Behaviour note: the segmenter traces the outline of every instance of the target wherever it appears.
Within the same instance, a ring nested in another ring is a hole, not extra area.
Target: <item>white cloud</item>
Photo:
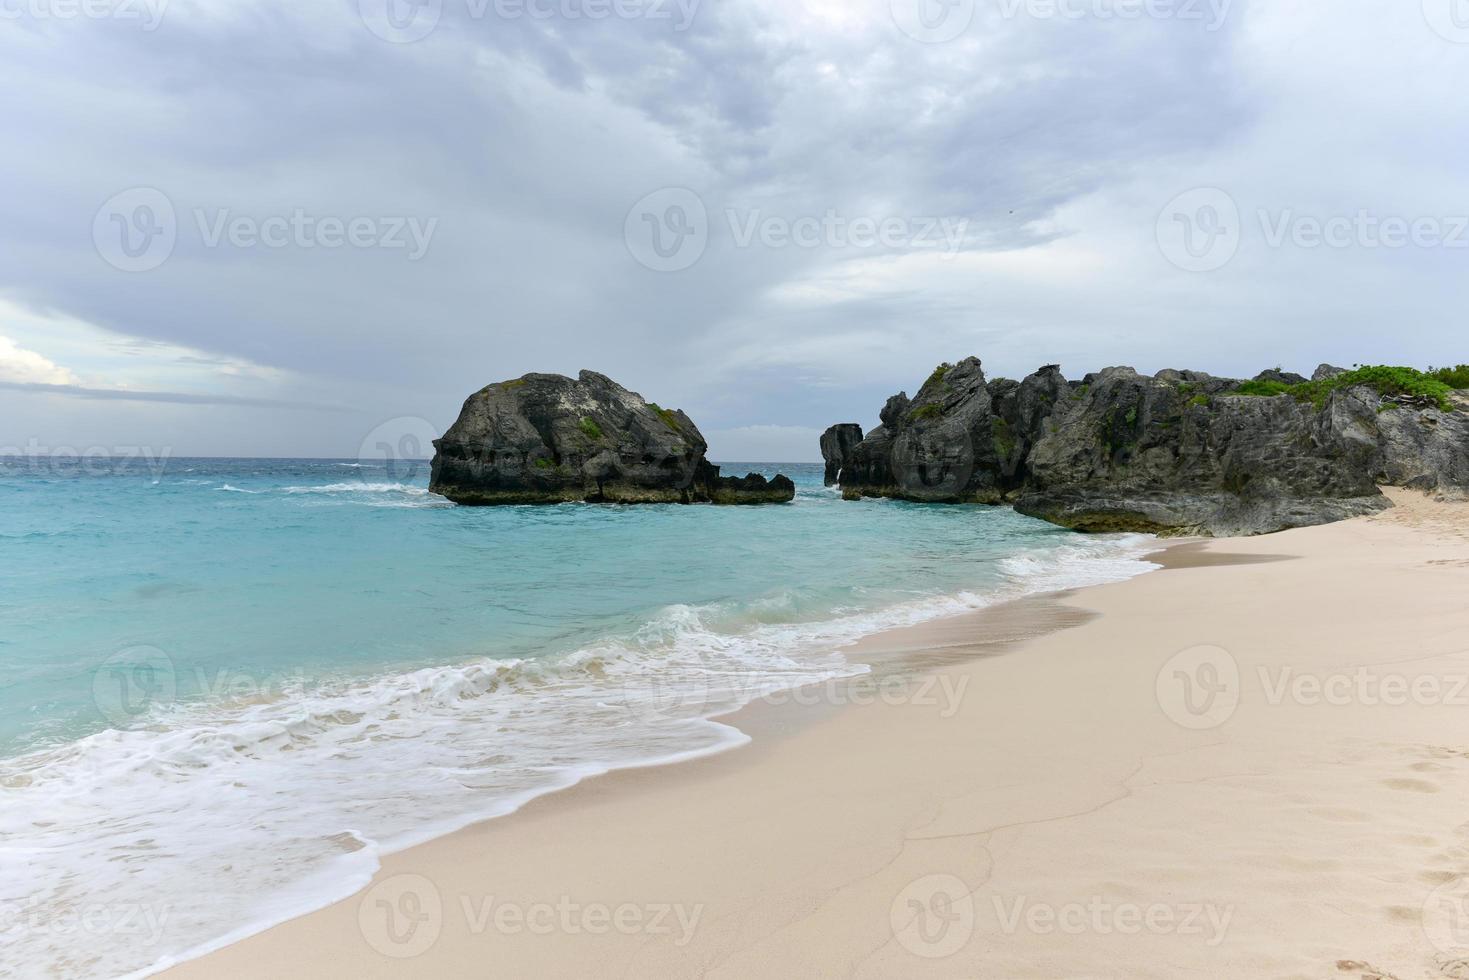
[[[8,337],[0,336],[0,381],[29,384],[72,385],[79,383],[75,374],[39,354],[21,347]]]

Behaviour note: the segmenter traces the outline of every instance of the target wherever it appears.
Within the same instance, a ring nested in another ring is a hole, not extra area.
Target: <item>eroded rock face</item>
[[[998,503],[1003,497],[1000,457],[996,448],[991,395],[979,359],[970,357],[954,365],[940,365],[910,401],[905,392],[890,398],[881,413],[882,424],[853,449],[841,474],[843,496],[848,498],[887,497],[923,502],[970,503]]]
[[[700,475],[705,494],[712,503],[723,505],[744,505],[770,503],[784,503],[793,500],[795,495],[795,485],[788,477],[778,474],[768,481],[763,475],[751,473],[743,477],[721,477],[717,466],[706,464],[707,469]]]
[[[1378,484],[1421,490],[1448,499],[1469,499],[1469,414],[1462,410],[1446,413],[1435,407],[1402,405],[1381,398],[1369,388],[1358,388],[1336,392],[1326,407],[1329,425],[1337,439],[1359,446],[1369,457],[1370,474]]]
[[[1289,397],[1267,398],[1199,393],[1199,382],[1165,380],[1141,375],[1129,368],[1111,368],[1096,375],[1053,412],[1029,459],[1030,482],[1016,504],[1017,511],[1085,531],[1140,531],[1221,536],[1265,533],[1291,527],[1319,524],[1377,511],[1389,505],[1367,472],[1372,445],[1341,440],[1325,414]]]
[[[860,425],[853,423],[842,423],[829,427],[820,438],[820,446],[825,464],[825,486],[832,486],[838,483],[841,470],[855,446],[861,443],[864,437]]]
[[[458,503],[471,505],[556,503],[575,501],[619,503],[698,503],[724,496],[725,481],[705,459],[706,443],[694,422],[681,411],[663,409],[597,372],[582,371],[576,379],[550,374],[529,374],[519,379],[491,385],[470,396],[453,426],[435,444],[430,490]]]
[[[1456,411],[1444,412],[1433,397],[1381,396],[1369,387],[1336,390],[1319,405],[1285,394],[1269,398],[1236,394],[1242,382],[1187,370],[1166,370],[1151,378],[1126,367],[1111,368],[1068,383],[1052,365],[1019,382],[1001,379],[985,384],[977,359],[939,369],[912,401],[903,393],[888,400],[879,426],[853,450],[840,475],[844,497],[884,496],[915,500],[983,502],[1014,499],[1017,511],[1083,531],[1131,531],[1222,536],[1256,534],[1350,518],[1390,507],[1378,485],[1405,486],[1456,499],[1469,499],[1469,391],[1453,394]],[[1297,385],[1302,376],[1273,369],[1255,379]],[[1315,373],[1317,381],[1343,372],[1324,364]]]
[[[995,418],[992,424],[995,446],[999,459],[1001,484],[1007,494],[1018,490],[1029,476],[1028,459],[1033,446],[1043,433],[1043,423],[1048,419],[1057,403],[1070,396],[1072,389],[1056,365],[1047,365],[1018,383],[1001,378],[990,385],[992,408]]]

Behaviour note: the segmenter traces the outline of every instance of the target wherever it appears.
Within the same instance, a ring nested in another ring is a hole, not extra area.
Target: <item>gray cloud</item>
[[[280,369],[287,377],[229,397],[234,408],[270,405],[274,453],[354,453],[359,432],[319,422],[322,404],[360,405],[364,426],[399,415],[449,419],[469,390],[528,370],[600,369],[659,402],[684,406],[706,431],[738,433],[740,451],[790,452],[791,433],[848,418],[870,424],[885,394],[917,383],[935,363],[977,352],[994,372],[1013,376],[1058,359],[1072,375],[1115,362],[1245,372],[1281,362],[1462,359],[1450,311],[1464,306],[1463,251],[1276,248],[1263,242],[1257,210],[1432,215],[1458,207],[1465,109],[1442,97],[1469,80],[1469,52],[1432,32],[1413,3],[1399,15],[1362,0],[1316,10],[1236,2],[1218,31],[1189,20],[1003,17],[1004,4],[982,2],[967,32],[946,44],[919,44],[894,26],[887,0],[703,2],[685,32],[664,21],[473,17],[467,0],[445,0],[436,30],[415,44],[384,43],[362,24],[356,5],[209,5],[173,0],[155,32],[112,21],[14,21],[0,37],[0,81],[11,94],[0,157],[11,192],[0,198],[0,294],[138,339],[196,349],[201,373],[215,356]],[[423,258],[380,247],[210,246],[197,215],[265,219],[299,210],[313,217],[439,220]],[[963,249],[949,257],[906,247],[741,245],[732,220],[945,216],[968,220]],[[1165,261],[1153,225],[1169,198],[1193,186],[1223,187],[1242,209],[1240,254],[1218,272],[1189,274]],[[634,262],[622,233],[632,204],[665,186],[695,190],[709,212],[709,245],[691,269],[659,274]],[[93,219],[104,200],[135,185],[161,189],[177,213],[177,244],[159,268],[128,274],[108,265],[93,246]],[[212,435],[221,454],[260,447],[262,419],[231,411]],[[40,397],[7,399],[8,442],[53,424]],[[87,413],[71,414],[75,442],[89,440]],[[124,381],[84,376],[99,391]]]
[[[0,381],[0,390],[62,396],[101,401],[151,402],[180,405],[206,405],[289,409],[313,412],[354,412],[358,410],[342,406],[263,398],[178,392],[91,388],[86,386],[24,382]]]

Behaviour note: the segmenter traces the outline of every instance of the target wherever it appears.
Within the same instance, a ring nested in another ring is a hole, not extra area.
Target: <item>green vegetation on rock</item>
[[[992,430],[995,449],[1001,458],[1008,458],[1013,452],[1017,445],[1017,440],[1008,423],[1005,419],[997,416],[992,419]]]
[[[942,406],[936,403],[923,406],[912,411],[909,415],[910,421],[916,421],[934,419],[941,417],[943,413]]]
[[[655,402],[648,402],[648,407],[663,420],[663,422],[676,432],[682,433],[682,429],[677,416],[674,412],[663,408]]]
[[[1308,402],[1320,410],[1332,392],[1344,388],[1367,386],[1384,396],[1411,396],[1432,398],[1444,412],[1453,410],[1449,395],[1452,387],[1436,376],[1409,367],[1376,365],[1361,367],[1326,379],[1291,385],[1273,381],[1246,381],[1230,394],[1265,397],[1289,395],[1303,402]],[[1453,371],[1448,371],[1448,376],[1453,377]]]
[[[946,361],[935,368],[933,372],[924,384],[922,388],[926,388],[932,385],[942,383],[950,370],[954,367]]]
[[[1429,375],[1451,388],[1458,390],[1469,389],[1469,365],[1463,364],[1450,368],[1429,369]]]
[[[583,417],[579,423],[580,430],[591,439],[600,441],[603,437],[603,433],[599,425],[591,417]]]

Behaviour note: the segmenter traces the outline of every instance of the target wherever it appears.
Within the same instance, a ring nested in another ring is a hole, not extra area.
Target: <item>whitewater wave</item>
[[[284,492],[291,494],[333,494],[356,493],[394,493],[412,496],[426,496],[430,494],[426,488],[398,483],[382,483],[355,482],[351,483],[335,483],[316,486],[293,486],[284,488]]]
[[[1021,595],[1124,579],[1151,567],[1138,561],[1151,540],[1137,535],[1025,552],[1001,561],[1002,582],[991,590],[926,596],[878,610],[813,612],[801,595],[783,592],[749,602],[666,606],[637,627],[554,658],[483,659],[368,678],[242,675],[204,678],[201,689],[231,692],[232,697],[158,705],[129,725],[0,763],[0,908],[16,909],[19,928],[0,945],[0,973],[18,976],[147,973],[343,898],[369,882],[383,854],[516,809],[529,800],[611,769],[657,764],[725,750],[748,740],[741,732],[711,719],[769,693],[868,671],[844,658],[842,648],[873,632],[967,611]],[[90,905],[151,909],[158,936],[116,941],[36,925],[72,921]],[[363,492],[364,484],[297,488],[298,493]],[[383,483],[372,494],[419,489]],[[178,668],[165,662],[151,665],[165,674]]]

